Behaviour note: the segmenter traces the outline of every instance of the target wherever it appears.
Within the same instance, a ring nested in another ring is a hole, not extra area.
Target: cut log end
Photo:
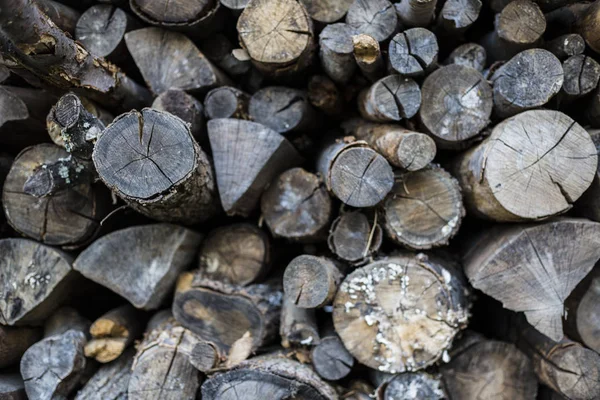
[[[284,275],[284,290],[285,296],[297,306],[301,308],[312,308],[323,307],[332,301],[335,295],[342,276],[339,270],[333,262],[327,258],[308,255],[302,255],[293,259],[286,268]]]

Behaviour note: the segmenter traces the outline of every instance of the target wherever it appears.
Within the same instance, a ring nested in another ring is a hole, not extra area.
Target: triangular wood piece
[[[244,120],[232,119],[214,119],[208,122],[208,133],[213,155],[218,187],[223,208],[230,215],[238,215],[247,216],[255,207],[265,187],[276,176],[285,170],[299,164],[301,158],[291,143],[275,131],[260,124]]]

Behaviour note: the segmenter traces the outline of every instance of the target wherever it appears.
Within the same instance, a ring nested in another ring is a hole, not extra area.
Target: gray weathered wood
[[[224,35],[220,33],[216,33],[207,38],[203,39],[199,44],[201,50],[204,55],[218,67],[231,76],[237,77],[242,76],[251,70],[251,66],[250,57],[246,54],[240,55],[239,53],[246,53],[244,50],[235,48],[233,43]],[[237,1],[241,3],[241,0],[232,0]]]
[[[572,33],[570,34],[565,34],[557,37],[545,43],[545,48],[561,60],[563,60],[576,55],[582,54],[585,50],[585,42],[582,36],[578,34]]]
[[[294,304],[294,300],[284,296],[282,304],[279,333],[281,337],[281,345],[285,348],[304,346],[313,346],[320,342],[320,337],[314,309],[300,308]]]
[[[12,327],[2,325],[0,328],[0,368],[6,368],[18,363],[24,353],[27,349],[41,338],[41,332],[39,328],[23,327]]]
[[[340,20],[347,12],[354,0],[301,0],[302,4],[306,7],[307,11],[313,20],[321,23],[330,24]]]
[[[23,380],[19,373],[2,373],[0,376],[0,397],[4,400],[27,400],[28,398],[25,391],[24,384]]]
[[[206,96],[204,100],[205,113],[208,119],[227,118],[250,119],[248,111],[248,107],[250,96],[246,93],[234,87],[228,86],[221,86],[210,91]]]
[[[369,81],[375,81],[381,78],[386,72],[380,45],[376,39],[369,35],[361,33],[352,37],[353,45],[353,53],[355,62],[362,73]]]
[[[389,61],[392,71],[406,77],[413,77],[425,75],[435,68],[437,64],[439,47],[436,36],[430,31],[424,28],[411,28],[395,35],[390,42],[388,50]]]
[[[437,17],[437,27],[442,29],[443,32],[447,32],[454,35],[461,34],[465,31],[478,19],[482,6],[482,2],[479,0],[447,0],[444,4]]]
[[[285,269],[283,280],[284,295],[300,308],[319,308],[329,304],[333,300],[343,276],[338,267],[332,260],[324,257],[318,257],[310,255],[301,255],[292,259]]]
[[[440,400],[449,398],[446,391],[439,375],[434,375],[424,372],[409,372],[396,375],[392,375],[379,385],[376,394],[377,400],[388,400],[392,399],[411,400],[418,400],[422,399],[435,400]]]
[[[102,366],[77,393],[74,400],[126,400],[127,394],[135,350],[131,348],[123,353],[119,358],[112,362]]]
[[[466,43],[455,48],[444,62],[445,65],[454,64],[462,65],[464,66],[473,68],[481,72],[483,71],[486,65],[486,52],[484,47],[475,43]]]
[[[379,42],[387,40],[395,32],[398,17],[393,5],[387,0],[355,0],[349,8],[346,17],[345,22],[356,30],[357,34],[366,34],[371,36]]]
[[[358,210],[342,213],[332,224],[330,230],[328,241],[329,248],[336,256],[345,261],[355,264],[359,264],[373,255],[378,252],[383,240],[383,233],[380,225],[375,218],[375,214],[368,211],[363,211]]]
[[[84,317],[75,309],[67,306],[68,307],[62,307],[54,312],[49,318],[47,318],[44,324],[44,338],[57,335],[61,335],[70,330],[78,331],[84,333],[88,339],[89,337],[89,328],[91,323],[88,319]]]
[[[437,4],[437,0],[402,0],[394,4],[399,22],[403,28],[426,27],[432,22]]]
[[[356,67],[353,54],[354,49],[352,36],[356,33],[355,29],[349,25],[344,23],[329,24],[322,30],[319,36],[320,54],[321,64],[326,74],[333,80],[338,83],[343,84],[349,81],[354,74]]]
[[[204,109],[201,102],[192,96],[179,89],[169,89],[157,96],[152,105],[152,108],[170,113],[180,118],[185,122],[190,125],[190,129],[192,134],[196,140],[203,144],[207,141],[205,128]]]
[[[344,101],[342,94],[333,81],[326,76],[322,75],[315,75],[310,78],[307,91],[308,99],[313,106],[330,116],[338,116],[343,112],[344,106]]]
[[[600,64],[590,57],[583,54],[570,57],[563,61],[562,66],[564,73],[564,79],[561,92],[561,99],[571,101],[591,93],[598,85],[600,78]]]
[[[399,121],[403,119],[409,119],[416,115],[421,105],[421,92],[419,86],[414,80],[394,74],[385,77],[372,84],[369,88],[361,92],[358,98],[358,108],[363,118],[376,122],[380,122]]]
[[[311,362],[316,371],[323,379],[330,380],[340,380],[347,376],[351,371],[354,364],[354,358],[344,346],[340,338],[336,335],[332,334],[321,339],[317,345],[311,350]]]

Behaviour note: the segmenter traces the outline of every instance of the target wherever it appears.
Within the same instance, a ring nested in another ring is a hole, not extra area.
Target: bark
[[[285,348],[304,346],[314,346],[320,342],[319,331],[315,314],[315,310],[311,309],[301,308],[294,304],[294,300],[284,296],[282,306],[279,333],[281,337],[281,345]]]
[[[0,368],[5,368],[17,364],[27,349],[41,338],[41,332],[38,328],[24,327],[20,327],[0,326]]]

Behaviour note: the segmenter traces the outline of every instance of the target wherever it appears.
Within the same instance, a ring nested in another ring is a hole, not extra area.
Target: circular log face
[[[105,4],[101,4],[92,7],[82,14],[76,25],[75,34],[76,39],[82,43],[86,49],[96,56],[103,57],[110,55],[121,42],[127,28],[127,16],[123,10],[112,5]]]
[[[170,114],[150,109],[144,109],[141,113],[137,112],[128,113],[116,119],[103,133],[97,141],[94,151],[94,161],[99,175],[108,186],[125,196],[138,199],[150,199],[165,192],[188,176],[196,167],[196,158],[194,142],[189,129],[182,120]]]
[[[346,23],[355,28],[359,32],[371,36],[380,42],[384,41],[393,33],[396,28],[397,22],[397,14],[392,4],[387,0],[356,0],[349,8],[346,18]]]
[[[196,0],[192,1],[180,0],[163,1],[149,0],[131,0],[132,7],[151,20],[169,23],[185,23],[194,21],[200,18],[209,11],[215,0]]]
[[[263,63],[271,63],[282,64],[291,63],[301,56],[310,45],[312,38],[312,28],[310,18],[302,5],[294,0],[255,0],[248,5],[238,20],[237,29],[242,43],[253,60]]]
[[[484,177],[496,200],[510,213],[528,219],[540,219],[567,211],[589,186],[596,174],[597,158],[596,149],[588,133],[578,124],[565,114],[559,112],[546,110],[535,110],[522,113],[496,126],[490,138],[492,142],[486,154]]]
[[[424,368],[438,360],[451,344],[454,337],[466,322],[469,313],[460,302],[464,292],[459,281],[445,268],[427,261],[425,256],[420,255],[416,257],[394,257],[373,263],[358,269],[348,276],[342,284],[334,302],[333,318],[336,330],[350,353],[366,366],[385,372],[396,373]]]
[[[529,0],[516,0],[510,2],[502,11],[498,16],[496,21],[498,35],[502,38],[512,43],[525,44],[533,44],[542,36],[546,28],[546,20],[538,5]]]
[[[331,23],[340,20],[346,13],[354,1],[355,0],[300,0],[306,8],[310,16],[316,21],[327,23]]]

